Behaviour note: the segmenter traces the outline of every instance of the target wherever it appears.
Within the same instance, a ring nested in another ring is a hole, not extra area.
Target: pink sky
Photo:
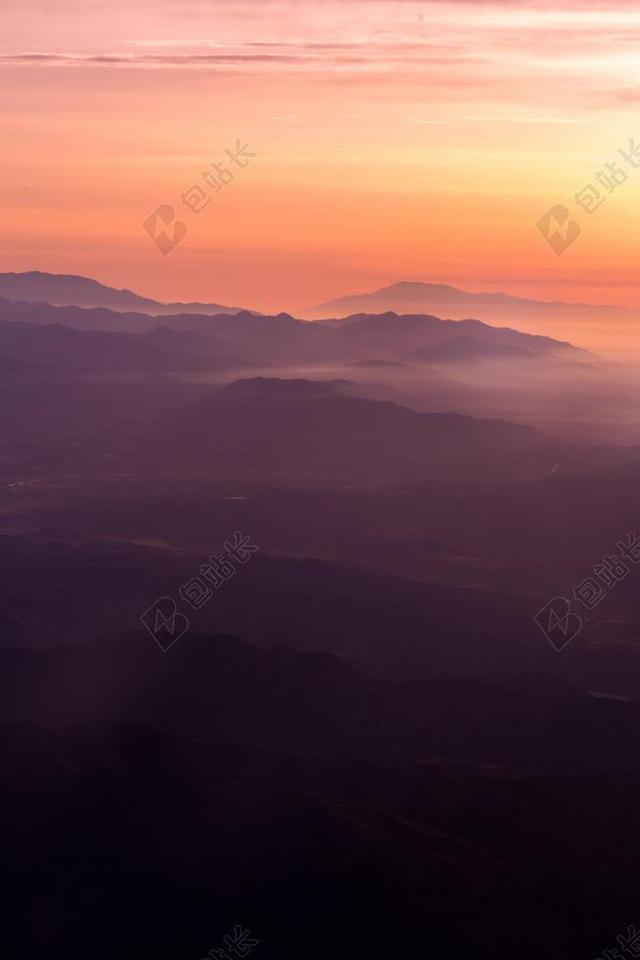
[[[0,198],[7,240],[0,255],[0,269],[82,273],[164,299],[201,299],[265,309],[298,310],[319,301],[405,279],[447,282],[474,289],[496,289],[546,299],[559,298],[640,306],[636,265],[640,171],[626,165],[627,177],[591,215],[575,206],[574,196],[634,139],[640,144],[640,10],[623,3],[441,3],[376,0],[204,0],[4,1],[0,52],[0,105],[4,137],[0,169]],[[240,137],[259,155],[200,214],[180,210],[189,233],[170,255],[162,258],[142,229],[141,221],[161,203],[181,207],[180,197]],[[554,203],[565,203],[582,225],[581,237],[557,257],[535,229],[536,220]]]

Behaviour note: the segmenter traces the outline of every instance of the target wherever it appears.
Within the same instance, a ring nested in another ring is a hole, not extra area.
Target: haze
[[[40,2],[4,5],[0,63],[0,106],[4,118],[0,200],[7,244],[0,260],[3,270],[39,269],[92,276],[166,300],[214,300],[266,310],[299,312],[331,297],[373,289],[396,280],[426,280],[546,299],[640,306],[635,254],[640,171],[633,171],[593,214],[582,213],[582,236],[558,258],[535,230],[535,222],[553,203],[567,203],[640,132],[637,119],[640,13],[624,3],[448,3],[347,0],[236,0],[232,2]],[[141,220],[160,203],[173,203],[239,137],[260,155],[241,178],[200,215],[190,215],[188,239],[165,262],[139,231]]]

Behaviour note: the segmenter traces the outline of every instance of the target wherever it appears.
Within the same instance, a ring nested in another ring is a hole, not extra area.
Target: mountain
[[[553,672],[555,679],[587,689],[634,697],[640,696],[640,678],[633,646],[615,640],[609,627],[586,627],[585,640],[569,645],[558,660],[532,618],[547,598],[542,595],[524,596],[488,589],[470,589],[409,579],[360,564],[269,555],[262,549],[197,611],[182,603],[193,633],[231,634],[266,651],[284,645],[301,653],[320,654],[355,664],[369,676],[399,683],[450,674],[487,680],[505,680],[517,674]],[[179,587],[190,580],[227,534],[212,531],[208,546],[199,551],[115,542],[69,542],[43,537],[0,537],[0,650],[84,647],[103,639],[127,635],[139,628],[141,615],[162,595],[179,599]],[[4,702],[20,710],[23,696],[17,684],[12,698]],[[148,642],[156,655],[160,652],[149,635]],[[40,585],[36,596],[30,588],[35,581]],[[54,718],[43,714],[38,719],[54,722]],[[378,540],[377,549],[385,549],[384,540]],[[13,711],[12,720],[25,715]]]
[[[6,354],[0,353],[0,375],[3,377],[18,378],[20,379],[40,376],[51,372],[49,368],[45,365],[36,363],[26,362]]]
[[[552,673],[517,673],[499,679],[441,675],[424,678],[418,673],[403,682],[387,675],[372,677],[342,656],[318,651],[302,652],[281,643],[263,650],[232,635],[192,631],[163,654],[147,634],[131,633],[103,642],[36,651],[0,651],[0,725],[34,723],[60,728],[81,724],[95,728],[114,723],[151,724],[172,734],[283,752],[300,757],[358,756],[362,759],[417,762],[437,755],[472,763],[491,764],[517,771],[640,770],[640,703],[630,699],[598,699]]]
[[[248,364],[260,367],[329,363],[340,366],[364,363],[370,367],[401,364],[411,352],[441,345],[461,338],[471,350],[481,354],[480,343],[505,357],[504,351],[525,351],[533,357],[552,358],[574,364],[600,364],[599,358],[566,342],[494,326],[475,320],[452,321],[424,315],[371,314],[351,316],[338,323],[302,321],[285,313],[267,316],[241,311],[235,314],[180,313],[160,316],[137,312],[119,312],[111,309],[64,306],[0,299],[0,321],[27,323],[39,326],[59,325],[86,332],[145,334],[177,357],[192,356],[197,360],[227,361],[228,366]],[[216,343],[206,344],[206,336]]]
[[[49,304],[0,299],[0,322],[27,323],[37,326],[57,325],[87,333],[99,331],[114,334],[150,334],[158,343],[161,339],[177,353],[191,352],[197,335],[205,357],[212,357],[211,346],[206,346],[203,337],[211,337],[220,345],[224,342],[227,346],[214,352],[216,359],[225,353],[232,355],[232,362],[263,366],[324,361],[343,361],[349,359],[361,359],[357,345],[352,346],[336,332],[322,325],[296,319],[285,313],[267,317],[242,310],[236,313],[178,313],[160,316],[137,312],[119,312],[112,309],[69,306],[53,306]],[[181,344],[179,334],[186,334]],[[164,333],[155,333],[160,327]]]
[[[599,359],[589,352],[576,347],[570,343],[545,336],[528,334],[514,329],[494,326],[478,320],[470,319],[456,321],[423,314],[399,314],[390,311],[380,314],[354,314],[335,322],[319,322],[337,333],[341,342],[401,359],[405,359],[403,352],[440,345],[459,338],[498,348],[515,348],[546,357],[551,356],[570,361],[592,362]]]
[[[509,596],[531,594],[548,598],[570,590],[587,576],[599,559],[616,551],[616,545],[634,525],[640,469],[640,451],[635,451],[637,463],[606,471],[592,463],[593,472],[565,477],[556,473],[537,483],[476,483],[472,474],[459,483],[429,482],[409,487],[381,486],[306,489],[288,484],[270,488],[234,479],[217,483],[206,477],[180,478],[170,486],[165,474],[134,481],[129,475],[77,478],[69,488],[69,504],[60,498],[55,485],[26,487],[21,494],[20,527],[79,542],[110,539],[141,544],[163,544],[196,556],[209,554],[221,531],[240,529],[250,533],[266,554],[303,559],[313,557],[344,565],[357,564],[421,582],[501,591]],[[640,595],[637,589],[637,567],[629,564],[630,574],[589,617],[588,634],[603,643],[621,643],[633,651],[640,628]],[[15,513],[17,493],[0,487],[0,508],[6,518]],[[594,689],[613,689],[610,676],[604,671]],[[628,677],[640,675],[636,667]]]
[[[322,651],[361,662],[369,672],[406,679],[418,673],[427,676],[458,667],[469,675],[494,676],[527,670],[541,670],[548,661],[548,651],[529,615],[529,602],[490,591],[475,591],[421,583],[351,565],[258,554],[202,610],[189,613],[194,631],[233,632],[264,648],[284,643],[304,651]],[[0,647],[38,647],[68,642],[81,643],[128,632],[139,625],[139,617],[158,596],[172,594],[197,571],[202,560],[196,555],[171,550],[110,542],[68,543],[48,539],[4,536],[0,538]],[[42,587],[34,598],[24,576],[25,569]]]
[[[316,381],[255,378],[233,382],[184,407],[171,421],[139,438],[131,470],[154,471],[175,476],[199,475],[250,481],[364,486],[425,480],[463,480],[471,476],[478,482],[501,480],[535,480],[554,473],[592,472],[638,459],[638,447],[584,447],[551,438],[532,428],[497,419],[482,419],[450,412],[422,414],[397,403],[354,395],[358,388],[340,381]]]
[[[192,330],[176,330],[169,326],[160,326],[153,329],[144,335],[144,341],[179,361],[190,361],[196,366],[208,369],[238,369],[244,366],[244,362],[233,355],[229,347],[228,342],[212,335]]]
[[[570,339],[577,339],[594,349],[598,348],[598,331],[605,319],[608,342],[618,337],[622,343],[632,323],[637,324],[640,312],[616,307],[542,301],[511,296],[501,293],[471,293],[447,285],[416,282],[400,282],[373,292],[340,298],[302,312],[306,317],[321,319],[364,313],[396,312],[402,314],[425,314],[462,319],[470,316],[496,324],[513,323],[530,332],[543,333],[551,329]],[[82,276],[62,275],[32,271],[23,273],[0,273],[0,299],[58,306],[107,309],[113,312],[167,317],[181,315],[217,316],[247,313],[240,308],[210,303],[165,303],[125,290],[119,290]],[[360,357],[353,359],[360,360],[374,358]]]
[[[31,372],[34,364],[44,365],[50,369],[80,372],[105,373],[126,373],[130,372],[163,373],[178,370],[200,369],[206,362],[202,353],[177,352],[169,353],[166,348],[170,345],[161,337],[149,338],[134,334],[109,333],[98,331],[79,331],[59,324],[41,325],[19,322],[0,322],[0,354],[4,355],[6,368],[10,357],[14,366],[12,372],[19,373],[21,363],[25,374]],[[211,343],[211,353],[216,351]]]
[[[402,314],[423,313],[457,319],[472,317],[496,324],[516,325],[521,329],[536,333],[553,332],[565,338],[577,340],[593,350],[618,349],[627,351],[630,334],[637,328],[640,311],[617,306],[595,305],[537,300],[513,296],[498,292],[473,293],[443,284],[402,281],[370,292],[342,297],[302,311],[305,316],[316,319],[345,317],[357,313],[380,313],[392,311]]]
[[[202,314],[234,314],[241,309],[212,303],[163,303],[153,299],[140,296],[126,289],[119,290],[82,276],[52,274],[35,271],[21,273],[0,273],[0,297],[14,301],[27,301],[62,306],[72,305],[90,308],[100,307],[122,312],[133,311],[158,315],[192,312]]]
[[[536,354],[521,347],[513,346],[500,346],[487,343],[468,336],[460,336],[447,341],[434,347],[423,347],[408,354],[406,359],[414,362],[440,364],[455,364],[485,361],[532,361],[536,359]]]
[[[346,296],[313,307],[310,312],[326,316],[343,315],[358,312],[378,312],[382,310],[413,310],[418,305],[422,308],[435,304],[446,304],[452,307],[462,307],[468,312],[470,308],[485,305],[491,307],[543,306],[548,307],[574,307],[595,309],[582,304],[567,304],[560,302],[551,303],[512,296],[499,292],[473,293],[443,284],[401,281],[379,289],[373,292]]]
[[[567,459],[567,447],[528,427],[497,420],[480,420],[454,413],[422,414],[390,402],[376,401],[346,395],[340,384],[256,378],[232,383],[188,407],[155,435],[140,439],[141,467],[168,472],[204,471],[213,475],[305,481],[377,483],[432,478],[459,479],[472,470],[477,479],[528,478],[545,475]],[[169,457],[166,439],[168,433],[173,437]]]
[[[166,658],[139,636],[89,649],[1,657],[2,716],[20,716],[0,726],[0,849],[10,881],[4,894],[3,955],[10,959],[46,955],[58,960],[92,959],[212,956],[238,927],[256,939],[255,956],[268,960],[304,958],[380,959],[411,954],[427,928],[430,951],[441,957],[495,958],[497,954],[531,960],[544,956],[581,960],[623,931],[637,904],[638,808],[638,704],[601,702],[542,678],[523,678],[505,686],[445,678],[402,688],[371,683],[349,665],[324,656],[299,655],[285,648],[263,653],[228,636],[192,636]]]

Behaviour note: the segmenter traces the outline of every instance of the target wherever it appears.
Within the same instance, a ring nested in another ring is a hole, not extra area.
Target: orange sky
[[[5,241],[0,247],[0,269],[82,273],[162,299],[198,299],[271,310],[296,310],[339,295],[371,289],[402,279],[446,282],[474,290],[495,289],[540,298],[640,305],[637,264],[640,173],[617,155],[633,138],[640,145],[640,9],[625,3],[433,3],[422,0],[55,0],[0,0],[0,105],[4,145],[0,159],[0,193]],[[259,155],[197,215],[182,206],[181,196],[239,137]],[[161,257],[140,224],[159,204],[173,204],[188,233],[170,255]],[[553,203],[564,203],[583,229],[578,241],[557,257],[534,226]],[[578,208],[573,197],[615,160],[627,175],[592,214]]]

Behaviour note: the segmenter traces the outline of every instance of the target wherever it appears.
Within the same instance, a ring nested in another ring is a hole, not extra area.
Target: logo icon
[[[557,255],[561,255],[580,235],[581,229],[577,222],[569,219],[569,211],[563,204],[554,204],[539,220],[536,225],[540,233],[547,241]]]
[[[161,204],[142,223],[143,228],[152,240],[162,255],[166,256],[183,240],[187,233],[187,228],[184,222],[175,220],[175,211],[173,207],[167,204]],[[173,232],[171,236],[162,226],[168,226],[173,224]]]
[[[570,602],[565,597],[555,597],[546,604],[535,616],[535,622],[558,653],[574,638],[581,632],[583,623],[581,618],[576,614],[571,612]]]
[[[176,602],[170,597],[161,597],[139,618],[164,653],[188,631],[190,625],[187,617],[178,612]]]

